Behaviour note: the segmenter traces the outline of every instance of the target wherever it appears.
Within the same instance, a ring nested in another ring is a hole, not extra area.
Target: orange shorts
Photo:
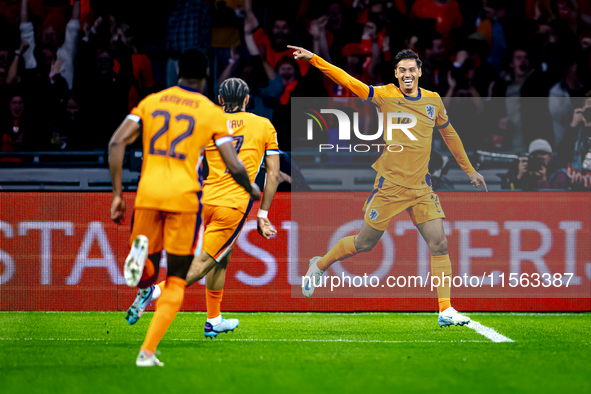
[[[205,227],[203,249],[206,252],[217,261],[220,261],[231,249],[235,241],[238,237],[246,221],[248,215],[253,205],[252,199],[244,213],[235,208],[220,206],[214,206],[206,204],[203,205],[203,218]]]
[[[140,234],[146,236],[149,242],[149,254],[157,253],[165,249],[168,253],[181,256],[200,254],[200,235],[202,224],[201,212],[195,213],[171,212],[166,212],[157,210],[136,208],[132,220],[132,231],[130,239],[130,246],[135,238]]]
[[[393,183],[378,174],[374,185],[374,189],[364,205],[363,210],[365,212],[364,221],[373,228],[380,231],[385,231],[393,217],[405,210],[407,211],[412,221],[415,226],[422,223],[435,219],[445,217],[437,196],[433,191],[431,187],[420,189],[410,189]]]

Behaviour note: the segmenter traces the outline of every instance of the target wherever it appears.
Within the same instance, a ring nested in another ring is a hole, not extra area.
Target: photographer
[[[586,98],[582,107],[574,110],[573,117],[570,126],[566,131],[563,140],[558,148],[559,156],[563,161],[568,163],[567,168],[567,175],[570,188],[573,190],[591,191],[591,98]]]
[[[510,186],[511,189],[521,189],[526,191],[530,191],[544,189],[565,189],[566,183],[566,176],[565,171],[557,162],[552,159],[552,147],[548,141],[541,139],[536,139],[529,144],[529,154],[520,158],[517,167],[517,171],[511,179]]]

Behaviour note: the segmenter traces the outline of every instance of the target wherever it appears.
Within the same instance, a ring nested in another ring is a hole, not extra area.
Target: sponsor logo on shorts
[[[374,221],[378,218],[379,214],[379,213],[376,209],[372,209],[369,214],[369,219],[373,221]]]

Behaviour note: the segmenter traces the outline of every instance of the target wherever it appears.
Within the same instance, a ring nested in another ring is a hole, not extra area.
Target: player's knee
[[[193,276],[197,278],[197,280],[199,280],[204,277],[207,273],[208,271],[205,262],[200,262],[192,265],[189,276]]]
[[[448,254],[448,249],[447,238],[442,238],[444,239],[433,242],[429,244],[430,251],[432,255],[443,255]]]
[[[368,252],[372,250],[376,245],[379,240],[379,239],[375,240],[371,239],[362,239],[355,243],[356,248],[357,252]]]

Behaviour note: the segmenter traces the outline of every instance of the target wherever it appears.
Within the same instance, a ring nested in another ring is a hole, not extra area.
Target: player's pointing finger
[[[488,192],[487,188],[486,183],[483,178],[482,181],[483,185],[486,193],[487,192]]]

